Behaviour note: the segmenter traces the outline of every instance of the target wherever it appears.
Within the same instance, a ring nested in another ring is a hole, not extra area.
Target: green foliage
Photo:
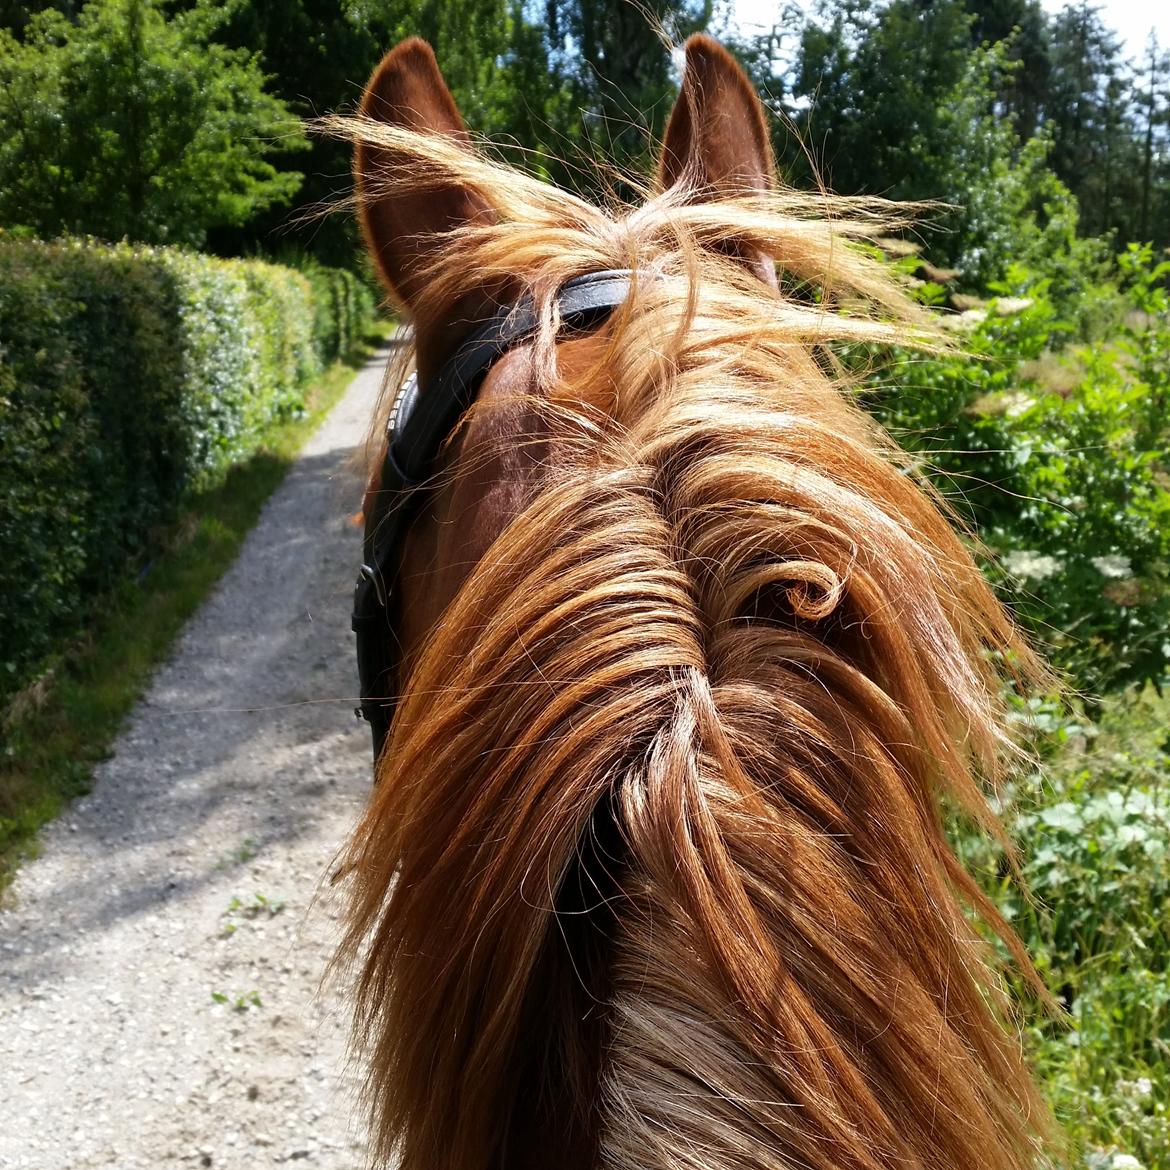
[[[304,384],[369,321],[372,299],[352,275],[316,270],[311,283],[296,272],[264,263],[215,260],[176,249],[100,245],[76,240],[53,243],[0,241],[0,608],[6,615],[5,651],[0,666],[0,698],[18,688],[61,640],[76,629],[89,597],[109,586],[131,556],[144,550],[151,531],[185,494],[217,482],[227,468],[252,452],[269,421],[300,409]]]
[[[478,119],[482,85],[490,80],[504,48],[505,0],[234,0],[225,6],[213,40],[251,58],[268,80],[267,88],[298,118],[309,119],[331,112],[352,113],[361,95],[361,88],[384,52],[408,35],[431,35],[457,96],[477,129],[492,129]],[[305,172],[292,213],[278,204],[233,226],[217,228],[209,237],[209,249],[229,254],[270,249],[275,235],[286,241],[290,228],[304,227],[303,245],[326,265],[351,266],[359,245],[352,215],[321,216],[315,213],[344,199],[350,192],[351,146],[330,137],[314,136],[306,154],[273,160],[277,167]]]
[[[1143,170],[1140,162],[1142,151],[1129,67],[1122,55],[1120,37],[1108,27],[1100,9],[1085,3],[1067,5],[1051,19],[1049,30],[1049,55],[1051,70],[1045,106],[1054,146],[1052,160],[1053,169],[1074,188],[1082,205],[1088,233],[1101,234],[1117,230],[1123,240],[1133,240],[1137,226],[1134,213],[1140,205]]]
[[[560,160],[578,153],[586,139],[586,124],[596,129],[603,104],[618,105],[626,122],[637,107],[623,100],[653,81],[652,118],[665,113],[659,106],[670,89],[669,58],[639,10],[613,0],[603,4],[534,6],[515,0],[247,0],[236,0],[216,37],[227,45],[254,52],[276,95],[300,118],[355,109],[362,85],[385,51],[406,36],[419,35],[431,42],[459,108],[473,132],[490,137],[515,164],[560,182],[573,183],[574,169]],[[350,265],[358,244],[350,216],[319,217],[313,212],[345,198],[349,194],[350,146],[329,137],[317,137],[307,160],[289,159],[307,173],[296,204],[303,217],[270,210],[240,228],[216,230],[211,238],[216,250],[237,251],[269,246],[271,234],[299,221],[312,223],[302,245],[327,264]],[[637,28],[637,49],[626,75],[597,74],[577,43],[566,42],[565,31],[578,25],[584,7],[601,33],[610,30],[609,19]],[[648,122],[637,112],[638,131],[618,125],[644,151]]]
[[[961,0],[942,0],[925,6],[913,0],[820,0],[816,19],[805,24],[792,85],[794,117],[802,143],[825,144],[818,162],[829,187],[843,193],[879,192],[900,199],[939,198],[947,192],[953,159],[945,144],[953,126],[946,105],[967,70],[971,20]],[[776,143],[780,157],[788,159],[793,173],[801,173],[801,159],[787,133]]]
[[[1039,130],[1043,105],[1051,78],[1047,16],[1039,0],[967,0],[966,8],[974,17],[971,30],[973,46],[1002,46],[1013,67],[998,76],[995,99],[998,106],[1011,122],[1021,141],[1029,141]]]
[[[244,1013],[253,1008],[259,1008],[263,1006],[259,991],[254,989],[250,992],[238,993],[226,993],[213,989],[210,994],[211,1000],[218,1005],[229,1005],[236,1013]]]
[[[1051,16],[1034,0],[820,0],[809,14],[788,10],[768,35],[740,45],[758,81],[780,96],[798,135],[783,127],[775,142],[782,169],[800,183],[816,170],[838,191],[949,201],[967,210],[956,219],[962,239],[935,236],[930,242],[934,259],[961,266],[972,284],[1005,275],[983,248],[1005,243],[970,229],[1017,223],[1013,202],[1029,214],[1051,198],[1050,183],[1076,199],[1086,233],[1114,237],[1113,247],[1128,240],[1170,242],[1170,57],[1152,40],[1134,63],[1126,61],[1098,6],[1073,3]],[[1042,141],[1045,158],[1025,157],[1034,138]],[[1031,263],[1017,251],[1012,260]],[[795,35],[795,50],[783,43]]]
[[[297,451],[343,394],[360,365],[371,356],[370,341],[386,336],[386,322],[373,323],[356,347],[308,387],[304,411],[270,425],[256,454],[229,469],[221,484],[182,499],[172,517],[151,534],[148,560],[137,574],[123,572],[110,590],[93,599],[84,637],[71,642],[54,661],[54,669],[16,697],[4,714],[0,743],[0,891],[10,879],[19,858],[31,851],[38,828],[57,814],[67,800],[87,790],[94,764],[105,758],[123,722],[186,623],[235,559],[267,500],[295,460]],[[249,836],[235,842],[215,863],[216,870],[237,869],[256,856],[261,843]]]
[[[274,917],[282,912],[286,906],[284,900],[271,898],[259,892],[255,892],[251,900],[235,895],[231,898],[227,909],[221,917],[223,921],[219,932],[221,938],[231,937],[246,921]]]
[[[1035,137],[1021,145],[1011,124],[996,111],[995,96],[1019,65],[1009,60],[1009,44],[1000,44],[971,52],[965,71],[939,112],[939,144],[948,162],[942,195],[955,210],[943,219],[949,233],[934,242],[935,251],[959,269],[964,286],[982,291],[1006,277],[1014,265],[1051,280],[1050,295],[1063,310],[1081,299],[1104,266],[1107,254],[1099,241],[1078,238],[1079,207],[1074,197],[1048,166],[1051,144],[1045,137]]]
[[[630,169],[644,167],[671,106],[677,78],[656,26],[659,22],[678,41],[709,23],[713,0],[657,0],[649,5],[622,0],[571,0],[537,5],[510,0],[238,0],[218,36],[226,43],[255,50],[275,92],[302,117],[354,108],[362,85],[384,51],[407,35],[420,35],[432,44],[446,80],[471,131],[489,138],[515,165],[597,197],[608,185],[583,158]],[[346,145],[325,139],[313,143],[301,204],[307,211],[345,196],[350,162]],[[342,216],[314,225],[310,250],[333,263],[348,264],[355,243]],[[215,245],[232,250],[256,246],[278,223],[267,214],[242,231],[216,232]]]
[[[548,5],[548,12],[556,17],[549,31],[552,43],[570,43],[578,52],[567,62],[583,117],[586,142],[594,157],[612,161],[620,167],[645,167],[665,125],[675,90],[669,55],[663,48],[657,27],[665,29],[676,43],[705,28],[712,15],[713,0],[652,0],[634,5],[625,0],[571,0],[567,3]]]
[[[183,12],[169,14],[158,0],[88,0],[73,23],[51,8],[31,17],[22,42],[0,29],[0,223],[27,227],[46,238],[67,232],[158,243],[202,244],[210,227],[243,223],[263,207],[287,202],[300,184],[300,174],[277,170],[266,155],[300,147],[304,135],[283,104],[264,90],[265,79],[250,52],[213,43],[211,37],[233,7],[200,0]]]
[[[1161,683],[1170,669],[1170,417],[1170,320],[1164,283],[1170,265],[1152,266],[1149,249],[1131,249],[1120,260],[1128,284],[1123,293],[1128,312],[1112,344],[1090,344],[1055,356],[1075,327],[1061,318],[1049,295],[1051,284],[1016,269],[998,291],[1025,293],[1025,297],[1004,297],[968,315],[975,328],[962,340],[967,353],[907,360],[874,376],[868,402],[908,449],[916,453],[962,517],[982,538],[987,573],[1002,586],[1015,612],[1077,686],[1096,693],[1146,681]]]
[[[318,359],[324,366],[343,357],[355,346],[373,317],[375,301],[371,287],[347,269],[324,267],[311,258],[301,258],[294,263],[311,288],[314,317],[312,335]]]
[[[1014,927],[1067,1014],[1058,1019],[1039,1011],[1028,1025],[1027,1038],[1032,1058],[1059,1118],[1070,1136],[1076,1166],[1107,1170],[1116,1154],[1125,1154],[1150,1170],[1170,1164],[1170,1086],[1164,1072],[1170,1052],[1170,921],[1164,911],[1170,896],[1170,743],[1165,729],[1166,703],[1130,692],[1094,724],[1050,701],[1019,703],[1019,714],[1048,758],[1044,769],[1019,776],[1002,808],[1006,825],[1023,858],[1023,890],[1010,878],[1003,857],[980,836],[960,834],[958,845]]]

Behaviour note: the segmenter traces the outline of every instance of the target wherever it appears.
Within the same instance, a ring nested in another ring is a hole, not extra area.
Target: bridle
[[[517,304],[504,306],[471,333],[422,391],[413,375],[400,388],[388,420],[386,450],[379,485],[365,519],[362,563],[355,589],[352,627],[355,632],[361,699],[357,714],[371,724],[375,763],[387,738],[397,698],[395,690],[400,657],[389,605],[396,576],[390,566],[432,476],[437,455],[475,398],[488,371],[512,347],[534,334],[539,324],[533,300],[528,296]],[[606,270],[573,278],[562,286],[555,297],[561,331],[580,332],[598,328],[627,297],[634,274],[629,270]]]

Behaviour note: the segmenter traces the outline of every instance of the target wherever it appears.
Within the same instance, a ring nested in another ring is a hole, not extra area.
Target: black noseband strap
[[[413,377],[404,384],[393,407],[387,427],[387,449],[379,487],[366,520],[361,571],[355,589],[352,626],[356,634],[361,700],[359,714],[371,724],[375,761],[387,736],[395,700],[394,689],[399,653],[388,604],[394,575],[388,569],[414,511],[413,504],[433,470],[435,458],[475,398],[487,372],[509,349],[532,335],[539,324],[531,297],[505,307],[472,332],[424,389]],[[627,297],[634,274],[628,270],[608,270],[573,278],[558,291],[556,302],[562,331],[586,331],[600,326]]]

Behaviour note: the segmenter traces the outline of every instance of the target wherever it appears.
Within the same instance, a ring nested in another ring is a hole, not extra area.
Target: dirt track
[[[268,504],[236,563],[191,623],[94,778],[94,789],[43,835],[43,855],[23,868],[0,916],[0,1166],[47,1170],[189,1167],[241,1170],[285,1164],[347,1170],[364,1162],[361,1116],[353,1107],[358,1074],[345,1061],[346,1012],[336,988],[317,989],[336,937],[336,907],[321,880],[365,797],[369,781],[369,736],[351,713],[356,686],[348,611],[360,537],[345,521],[358,500],[358,483],[345,464],[369,417],[384,362],[382,354],[359,375]]]

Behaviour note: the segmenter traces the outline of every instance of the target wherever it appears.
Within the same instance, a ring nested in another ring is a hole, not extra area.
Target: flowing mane
[[[725,344],[749,358],[756,339],[807,369],[807,359],[820,359],[801,381],[822,386],[830,342],[933,347],[947,344],[933,319],[911,300],[873,248],[858,248],[912,226],[922,206],[867,197],[847,197],[783,188],[697,203],[683,186],[660,192],[645,183],[646,202],[638,206],[614,205],[604,210],[570,193],[461,148],[442,136],[415,132],[370,119],[324,118],[328,131],[396,152],[395,170],[382,173],[362,197],[368,201],[437,184],[437,175],[475,191],[496,212],[496,222],[453,230],[428,263],[412,315],[416,323],[439,319],[474,291],[486,287],[534,294],[541,309],[540,349],[548,356],[555,342],[557,323],[550,313],[553,292],[571,277],[605,268],[631,268],[649,278],[673,275],[673,324],[685,334],[699,313],[694,297],[704,295],[703,317],[720,328]],[[763,300],[758,280],[719,252],[729,246],[754,248],[776,259],[780,287],[775,298]],[[367,450],[371,476],[375,473],[396,378],[414,357],[408,348],[391,370],[386,393],[372,422]],[[779,371],[774,367],[761,371],[766,381],[774,381]],[[556,382],[555,370],[545,369],[546,379]],[[626,185],[638,189],[639,181],[630,175]],[[653,298],[655,290],[643,287],[642,296]],[[685,345],[681,332],[673,344]]]
[[[830,342],[932,343],[929,323],[877,260],[854,245],[904,222],[906,211],[877,201],[809,196],[784,188],[695,201],[693,183],[655,191],[643,206],[602,210],[435,135],[364,118],[340,129],[396,159],[362,193],[367,201],[442,182],[471,191],[493,214],[442,235],[422,271],[410,309],[421,331],[484,290],[503,303],[529,292],[540,316],[521,397],[556,440],[532,439],[530,456],[550,469],[468,575],[411,663],[374,793],[347,851],[354,896],[344,955],[358,964],[358,1033],[366,1045],[377,1157],[411,1170],[481,1170],[544,1166],[622,1170],[1031,1170],[1047,1138],[1048,1115],[1025,1069],[989,940],[996,935],[1032,973],[1014,936],[953,855],[942,829],[944,805],[998,831],[986,798],[1013,752],[999,695],[1006,674],[1024,685],[1043,670],[996,599],[940,506],[834,372]],[[555,291],[570,277],[612,267],[634,270],[631,295],[597,335],[567,343],[557,329]],[[766,289],[743,255],[775,260],[778,290]]]

